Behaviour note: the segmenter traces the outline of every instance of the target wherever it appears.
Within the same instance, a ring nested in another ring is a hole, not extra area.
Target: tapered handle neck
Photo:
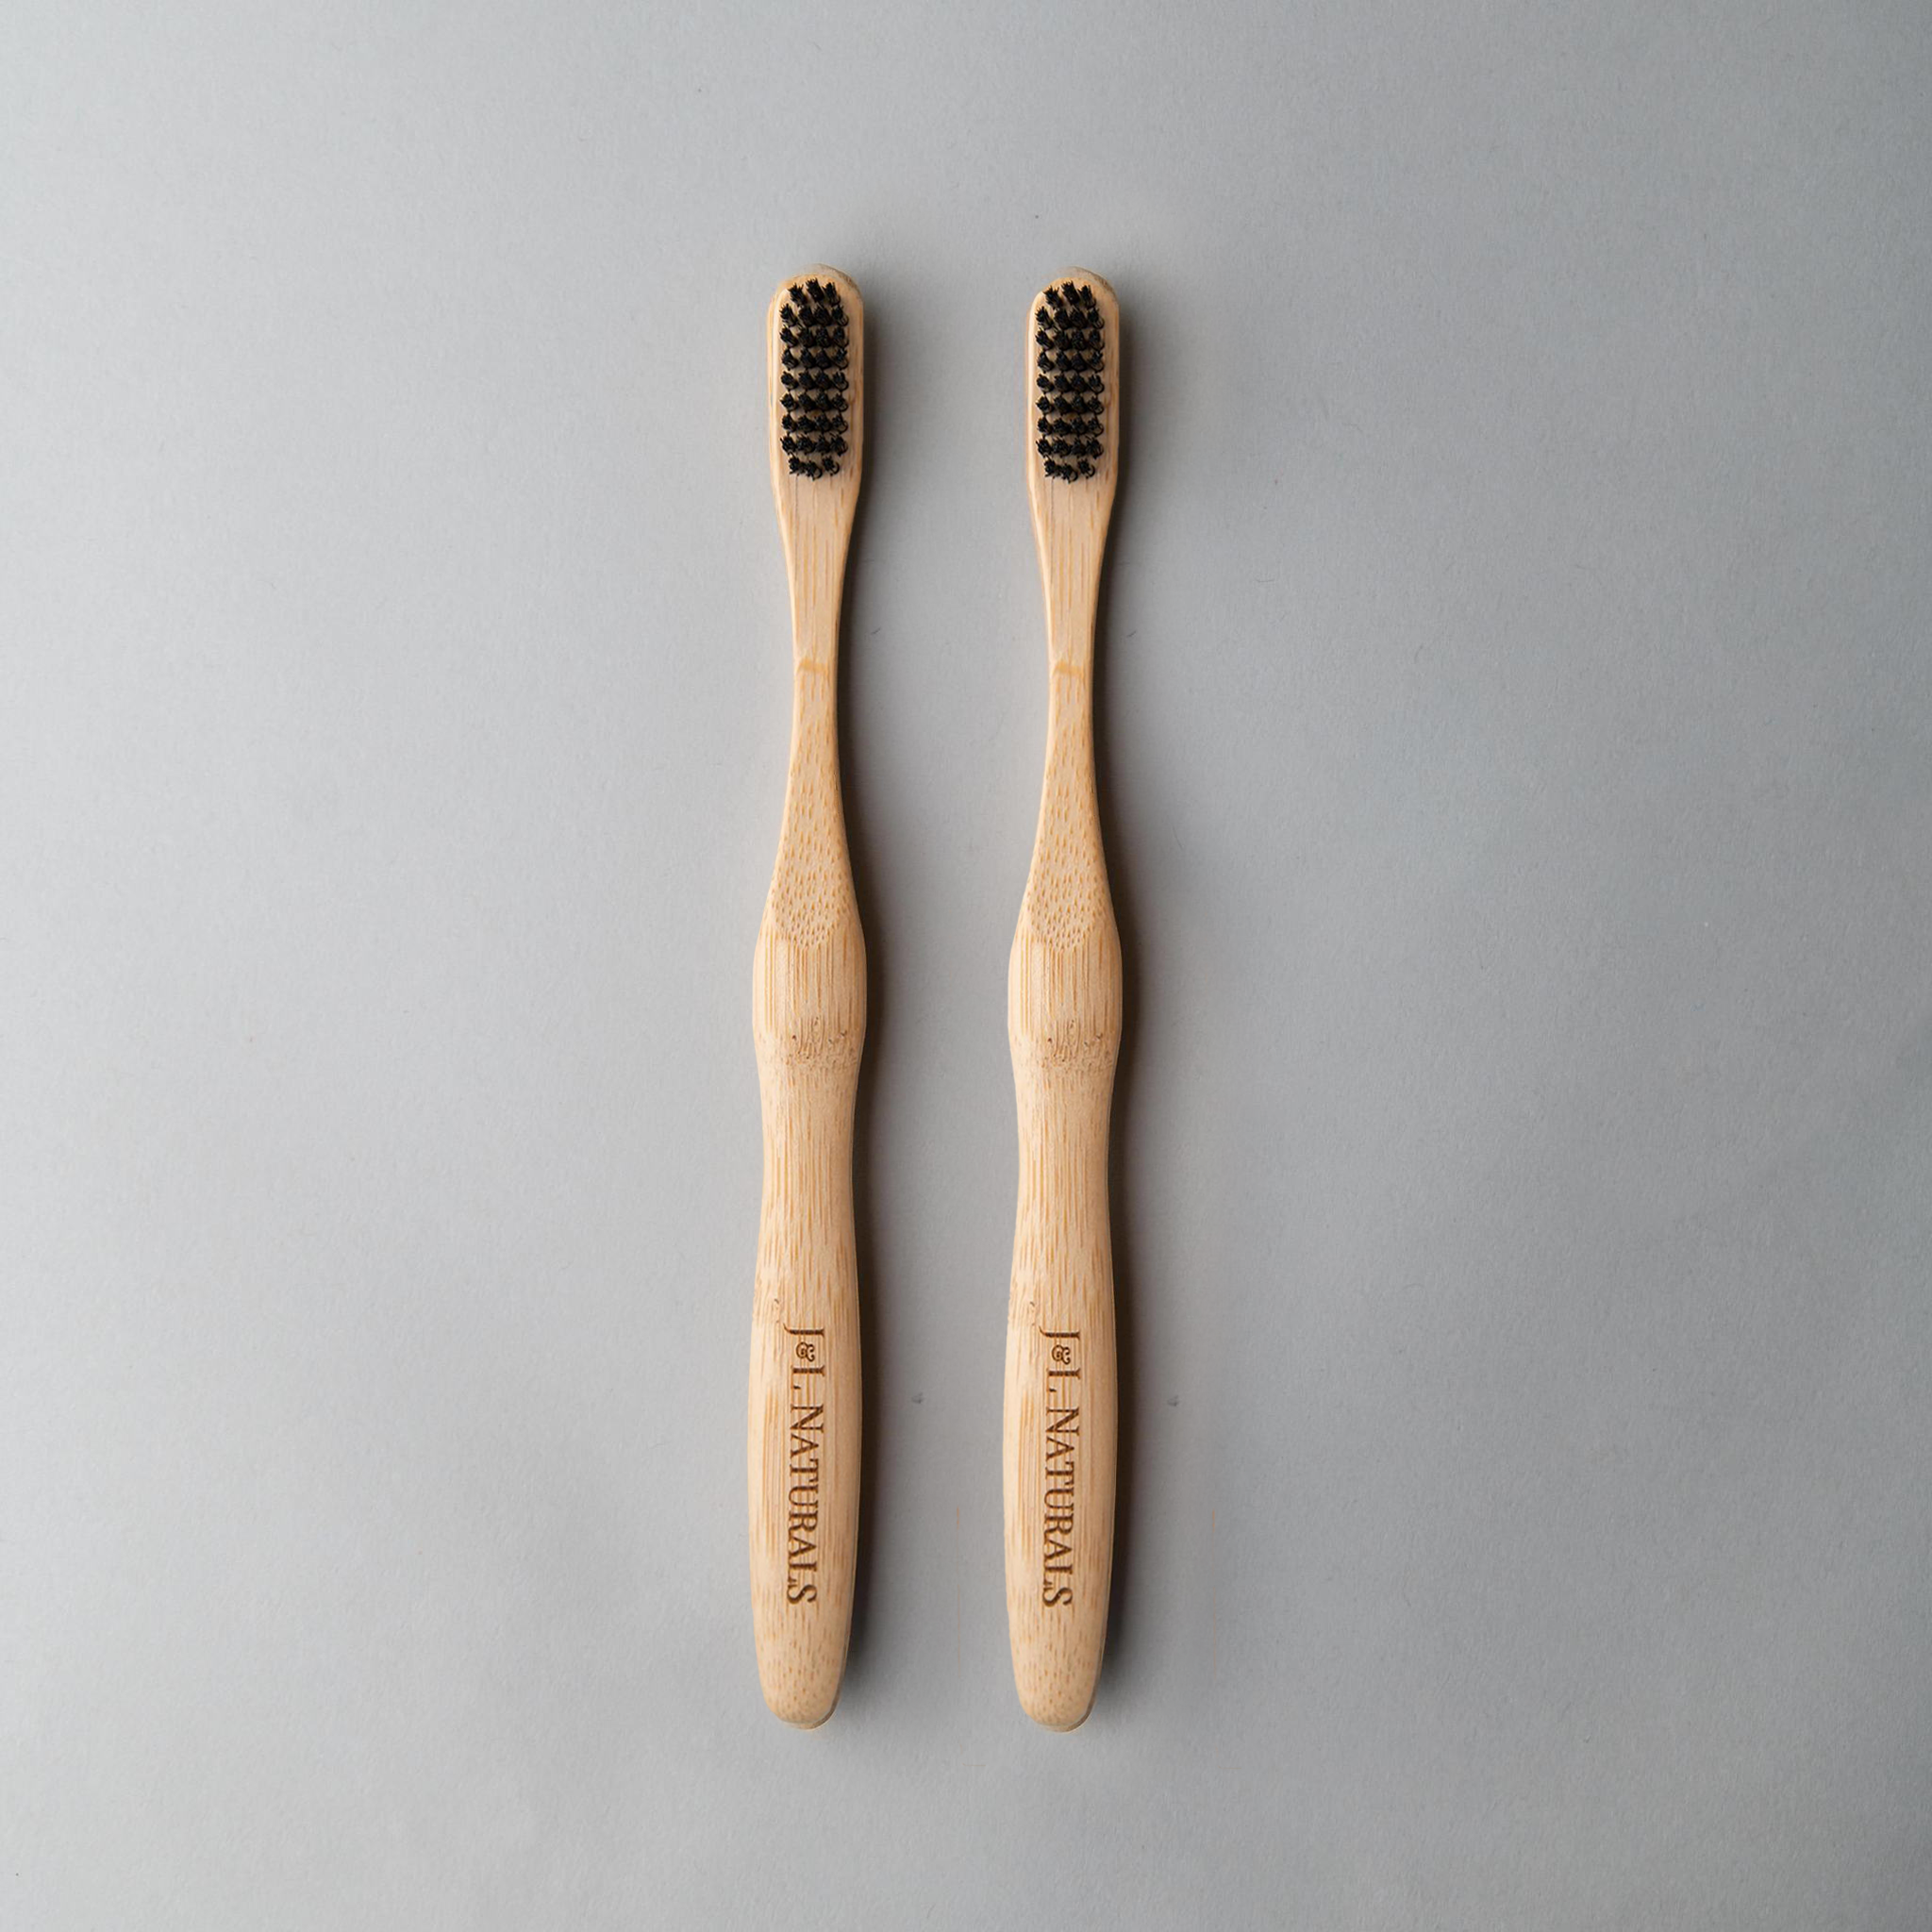
[[[1069,529],[1061,520],[1041,518],[1037,528],[1045,608],[1047,644],[1050,663],[1056,670],[1066,667],[1088,675],[1092,663],[1104,525],[1097,534]]]
[[[783,526],[791,598],[794,663],[801,666],[808,664],[834,675],[837,667],[842,584],[851,528],[849,508],[841,515],[837,506],[821,514],[808,513],[786,522]]]

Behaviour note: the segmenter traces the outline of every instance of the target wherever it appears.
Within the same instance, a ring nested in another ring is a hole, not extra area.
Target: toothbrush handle
[[[1110,1582],[1117,1448],[1116,1329],[1108,1179],[1108,1122],[1120,1029],[1122,959],[1109,908],[1082,944],[1065,950],[1049,946],[1023,922],[1009,969],[1009,1024],[1019,1111],[1020,1183],[1006,1361],[1004,1474],[1008,1608],[1016,1685],[1024,1709],[1044,1726],[1069,1730],[1084,1721],[1092,1702],[1105,1644]]]
[[[802,1728],[824,1723],[837,1702],[846,1654],[853,1599],[860,1477],[861,1368],[853,1190],[853,1120],[866,1004],[863,946],[855,914],[816,943],[800,943],[782,935],[767,916],[755,964],[755,1024],[763,1113],[764,1174],[751,1353],[748,1446],[751,1565],[755,1640],[763,1695],[776,1716]]]

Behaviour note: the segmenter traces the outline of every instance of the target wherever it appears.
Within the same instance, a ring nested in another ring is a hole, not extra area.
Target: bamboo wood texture
[[[779,851],[755,951],[753,1021],[762,1104],[763,1184],[753,1315],[748,1426],[751,1579],[755,1641],[763,1696],[777,1717],[805,1728],[824,1723],[837,1703],[849,1638],[859,1503],[861,1377],[852,1166],[854,1105],[866,1015],[865,960],[842,818],[837,733],[837,675],[842,580],[860,477],[863,433],[863,311],[858,290],[845,275],[819,266],[782,285],[772,302],[767,329],[771,469],[790,582],[793,640],[793,708],[788,781]],[[790,474],[781,445],[780,313],[793,286],[813,277],[837,289],[847,315],[848,447],[836,475],[813,478]]]
[[[1093,760],[1091,681],[1098,582],[1117,477],[1120,339],[1117,300],[1102,279],[1076,270],[1055,279],[1092,289],[1104,325],[1103,449],[1093,476],[1069,481],[1046,475],[1033,444],[1038,295],[1027,312],[1028,485],[1045,599],[1049,687],[1045,774],[1036,843],[1009,964],[1008,1028],[1018,1103],[1019,1191],[1008,1334],[1003,1448],[1008,1608],[1014,1673],[1022,1707],[1040,1724],[1061,1730],[1079,1725],[1091,1707],[1104,1650],[1110,1582],[1117,1440],[1116,1343],[1108,1170],[1109,1110],[1123,1023],[1123,960],[1102,850]]]

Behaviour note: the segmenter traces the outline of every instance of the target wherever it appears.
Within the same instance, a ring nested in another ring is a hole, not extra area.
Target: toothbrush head
[[[836,475],[848,450],[850,385],[848,373],[849,329],[847,313],[839,288],[830,282],[810,276],[790,285],[778,312],[780,404],[779,446],[789,474],[810,480]]]
[[[1034,446],[1046,477],[1074,484],[1093,478],[1105,458],[1109,404],[1108,318],[1091,277],[1074,276],[1046,286],[1034,307]]]

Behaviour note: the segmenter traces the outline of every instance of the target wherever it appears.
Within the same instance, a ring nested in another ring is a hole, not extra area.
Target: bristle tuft
[[[1074,482],[1094,475],[1103,447],[1106,350],[1104,320],[1091,288],[1070,281],[1045,289],[1034,318],[1038,354],[1035,446],[1047,477]]]
[[[811,479],[836,475],[848,447],[848,323],[837,286],[813,278],[788,288],[789,301],[780,308],[782,408],[780,445],[791,474]]]

